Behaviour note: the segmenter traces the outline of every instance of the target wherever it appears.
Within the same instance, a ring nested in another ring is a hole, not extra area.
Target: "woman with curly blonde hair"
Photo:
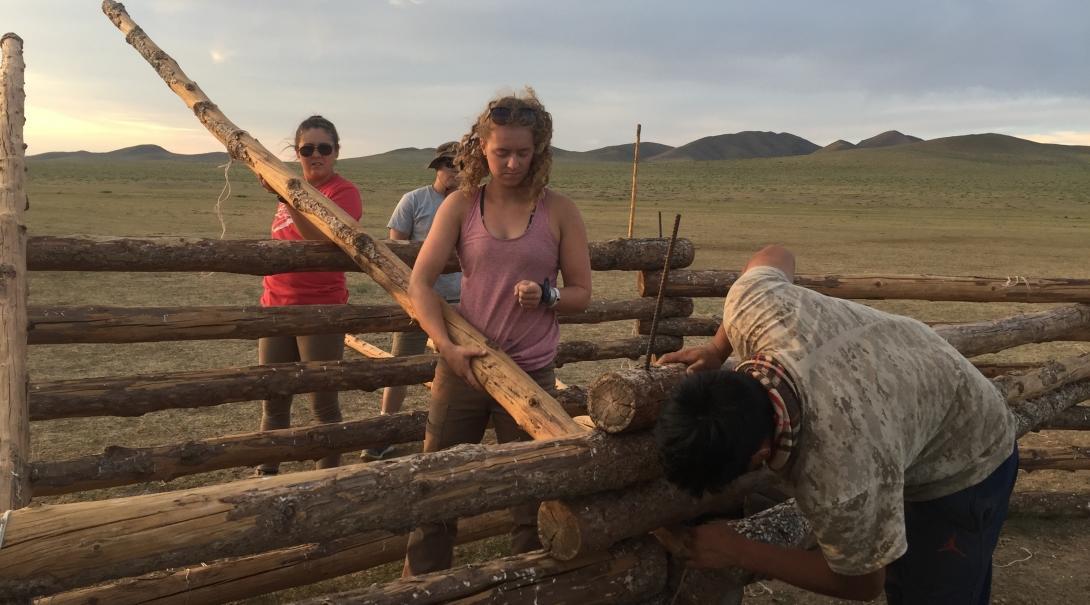
[[[591,298],[591,274],[586,230],[576,205],[568,198],[547,187],[551,165],[552,118],[529,87],[520,95],[502,96],[491,101],[462,140],[458,157],[460,187],[441,204],[410,278],[409,293],[421,326],[433,340],[440,354],[430,399],[424,452],[434,452],[460,443],[479,443],[491,418],[499,443],[529,439],[503,407],[482,389],[472,370],[472,360],[486,353],[482,350],[454,344],[447,331],[433,286],[451,253],[456,250],[463,269],[459,312],[543,388],[551,392],[555,389],[554,360],[559,339],[557,312],[572,313],[585,310]],[[449,568],[457,520],[418,527],[409,538],[405,574],[412,575]],[[514,508],[513,550],[517,553],[540,548],[536,528],[536,504]],[[557,281],[558,274],[563,275],[563,288]]]

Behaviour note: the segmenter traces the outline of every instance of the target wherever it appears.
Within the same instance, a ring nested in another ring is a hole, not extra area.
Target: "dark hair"
[[[333,141],[334,149],[339,150],[339,136],[333,123],[329,120],[319,115],[312,115],[301,122],[296,131],[294,139],[294,147],[298,148],[300,138],[305,130],[320,128],[328,132]]]
[[[698,498],[706,492],[716,492],[747,471],[752,457],[759,449],[764,439],[773,435],[774,414],[768,394],[757,380],[746,374],[733,371],[706,371],[687,377],[677,387],[672,398],[664,405],[654,430],[659,457],[667,478],[672,484]]]

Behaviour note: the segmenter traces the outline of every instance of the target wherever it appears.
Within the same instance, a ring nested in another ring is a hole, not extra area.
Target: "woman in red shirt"
[[[297,129],[294,140],[294,147],[305,180],[357,220],[362,216],[362,204],[359,192],[355,185],[335,172],[334,168],[339,152],[339,137],[335,127],[328,119],[315,115],[304,120]],[[309,305],[316,304],[344,304],[349,301],[344,272],[297,272],[270,275],[263,278],[264,292],[261,299],[262,306]],[[258,341],[259,364],[339,360],[343,357],[344,333],[314,335],[265,337]],[[328,240],[326,236],[293,208],[281,200],[272,223],[271,236],[277,240]],[[264,401],[260,430],[289,428],[292,396],[277,396]],[[312,393],[312,408],[320,424],[342,421],[336,391]],[[340,455],[331,455],[318,461],[317,468],[327,468],[340,465]],[[278,471],[278,463],[265,463],[258,467],[257,475],[275,475]]]

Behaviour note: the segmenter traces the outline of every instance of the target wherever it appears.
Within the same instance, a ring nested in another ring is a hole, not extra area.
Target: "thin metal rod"
[[[681,215],[677,214],[675,217],[671,239],[669,241],[658,293],[649,336],[644,369],[649,371],[655,341],[657,334],[660,313],[663,305],[665,286],[669,272],[673,253],[678,234]]]

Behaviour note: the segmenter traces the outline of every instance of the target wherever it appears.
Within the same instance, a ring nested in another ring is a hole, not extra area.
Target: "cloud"
[[[400,7],[412,5],[419,5],[423,3],[423,0],[388,0],[388,2],[391,6]]]

